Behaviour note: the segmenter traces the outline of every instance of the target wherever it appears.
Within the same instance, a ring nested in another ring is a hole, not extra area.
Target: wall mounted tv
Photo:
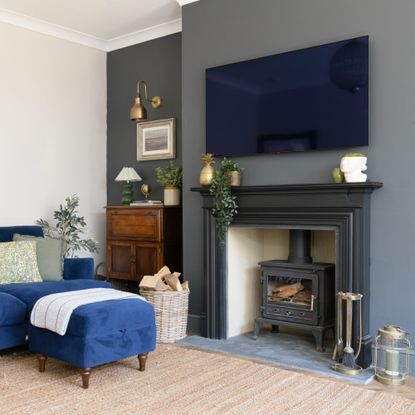
[[[275,153],[361,146],[368,145],[368,35],[347,40],[227,65],[206,69],[206,151],[220,156],[235,156],[262,153]]]

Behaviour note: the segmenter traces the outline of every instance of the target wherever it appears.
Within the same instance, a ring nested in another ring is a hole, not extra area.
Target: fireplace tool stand
[[[348,375],[357,375],[362,371],[362,367],[356,364],[356,360],[360,354],[362,337],[362,299],[363,295],[358,293],[342,292],[337,293],[337,320],[336,343],[333,355],[333,360],[339,361],[331,368],[340,373]],[[353,305],[356,301],[359,311],[359,329],[358,348],[355,355],[352,346],[352,333],[353,311]],[[344,319],[343,315],[344,305],[344,301],[346,304],[345,329],[343,334],[343,323]],[[345,335],[345,343],[344,345],[343,338],[344,333]]]

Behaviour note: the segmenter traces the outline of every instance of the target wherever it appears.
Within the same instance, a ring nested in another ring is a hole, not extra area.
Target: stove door
[[[264,288],[264,307],[263,312],[265,318],[275,318],[279,320],[295,322],[303,324],[318,325],[318,276],[307,272],[287,271],[278,270],[276,271],[266,271],[263,278]]]

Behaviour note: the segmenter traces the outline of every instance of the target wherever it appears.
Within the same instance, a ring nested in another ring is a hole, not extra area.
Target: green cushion
[[[0,284],[3,284],[19,282],[41,282],[42,280],[37,264],[36,247],[36,241],[30,241],[10,242],[0,243]]]
[[[62,240],[58,239],[47,238],[24,235],[14,234],[13,239],[15,241],[36,241],[36,248],[38,268],[43,281],[57,281],[63,279],[62,262],[62,255],[63,245]]]

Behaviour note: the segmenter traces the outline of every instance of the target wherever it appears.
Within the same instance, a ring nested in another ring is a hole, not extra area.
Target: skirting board
[[[201,316],[199,315],[193,314],[189,314],[188,317],[188,326],[187,330],[189,334],[190,333],[197,335],[200,335],[201,333]]]

